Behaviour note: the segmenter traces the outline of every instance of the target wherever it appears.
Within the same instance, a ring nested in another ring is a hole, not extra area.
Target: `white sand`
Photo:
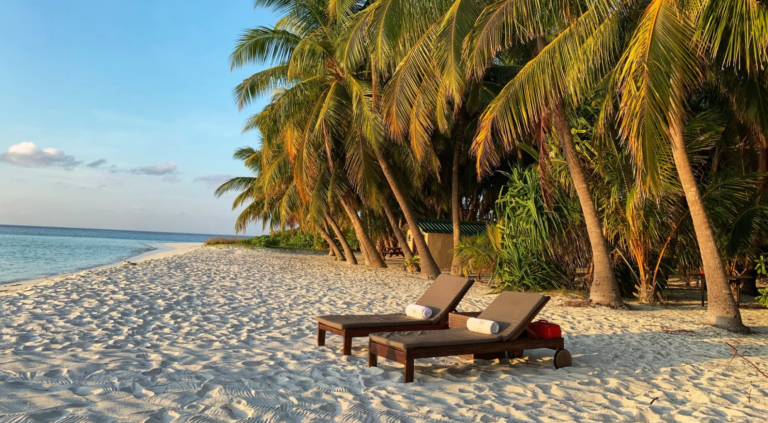
[[[768,417],[768,382],[740,359],[727,368],[730,351],[722,342],[729,341],[763,370],[768,370],[768,312],[756,310],[743,310],[745,322],[759,331],[751,336],[740,336],[702,325],[704,311],[663,310],[633,311],[560,307],[554,299],[541,316],[562,325],[566,335],[566,346],[574,355],[575,367],[554,370],[551,351],[537,350],[524,359],[468,362],[456,357],[416,361],[416,383],[402,384],[402,366],[380,358],[378,368],[367,369],[365,340],[355,340],[352,358],[340,355],[340,338],[329,333],[326,347],[317,347],[315,314],[400,312],[424,290],[426,283],[394,269],[380,271],[333,262],[328,256],[265,250],[200,248],[175,256],[145,261],[136,266],[118,266],[88,271],[0,297],[0,422],[88,422],[93,421],[210,422],[219,421],[270,422],[293,421],[387,422],[465,421],[469,422],[516,421],[766,421]],[[478,311],[492,300],[484,287],[475,287],[459,308]],[[695,332],[667,334],[649,325],[663,325]]]

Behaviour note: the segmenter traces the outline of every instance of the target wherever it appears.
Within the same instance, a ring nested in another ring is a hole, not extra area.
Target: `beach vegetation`
[[[454,248],[455,255],[458,257],[462,274],[467,277],[474,275],[479,283],[484,283],[483,277],[488,278],[487,283],[493,283],[496,277],[496,267],[499,261],[501,254],[500,232],[497,225],[489,225],[486,232],[474,237],[462,237],[458,246]]]
[[[245,240],[241,237],[213,237],[205,240],[204,245],[234,245],[242,243]]]
[[[758,291],[760,295],[755,299],[762,305],[768,307],[768,288],[764,288]]]
[[[260,236],[256,236],[247,240],[242,241],[242,244],[255,247],[268,248],[275,248],[280,246],[280,240],[269,235],[262,235]]]
[[[264,235],[257,236],[241,241],[242,244],[250,246],[266,248],[299,249],[327,249],[328,246],[320,235],[304,232],[286,230]]]
[[[409,258],[405,259],[403,263],[403,269],[409,273],[413,273],[417,272],[420,266],[420,258],[418,255],[414,255]]]
[[[453,225],[453,273],[489,273],[497,289],[536,290],[585,288],[593,305],[621,306],[626,297],[648,304],[659,300],[669,277],[685,279],[704,271],[709,288],[708,318],[713,325],[734,331],[746,331],[725,275],[754,271],[761,247],[768,235],[768,7],[761,1],[719,0],[684,2],[674,0],[558,2],[435,0],[414,3],[389,0],[337,3],[320,0],[257,0],[254,5],[272,9],[282,17],[274,26],[245,30],[231,55],[232,69],[254,64],[269,65],[235,87],[234,98],[240,109],[262,96],[271,95],[266,107],[247,119],[244,130],[259,133],[259,148],[243,148],[234,153],[252,175],[230,179],[216,193],[234,192],[238,232],[256,220],[275,231],[296,228],[321,238],[339,259],[357,264],[347,235],[353,233],[365,263],[378,269],[387,265],[378,251],[398,243],[408,260],[415,256],[403,239],[402,227],[415,228],[417,218],[450,219]],[[419,230],[412,233],[423,277],[433,278],[440,273]],[[486,238],[462,240],[459,221],[482,221],[494,228]]]

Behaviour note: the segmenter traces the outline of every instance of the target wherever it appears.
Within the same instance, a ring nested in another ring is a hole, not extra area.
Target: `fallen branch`
[[[756,365],[738,352],[735,347],[734,347],[730,344],[726,342],[724,342],[733,352],[733,354],[731,358],[727,367],[728,369],[734,359],[734,358],[738,356],[748,363],[754,367],[757,372],[767,379],[768,379],[768,375],[759,369],[757,365]]]
[[[568,300],[563,302],[563,306],[568,307],[590,307],[590,303],[589,300]]]
[[[652,405],[655,401],[659,399],[659,397],[656,397],[652,399],[649,405]]]
[[[660,325],[644,325],[644,327],[657,327],[655,326],[661,327],[662,332],[667,333],[693,333],[695,332],[691,330],[679,329],[674,329],[670,327],[663,325],[658,324]]]

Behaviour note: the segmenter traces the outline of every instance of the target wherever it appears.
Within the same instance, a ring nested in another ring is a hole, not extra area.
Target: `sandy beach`
[[[727,341],[764,371],[768,371],[768,315],[765,310],[742,310],[744,322],[756,332],[746,337],[703,325],[705,309],[649,307],[639,310],[564,307],[565,297],[555,297],[540,316],[561,325],[575,366],[555,371],[550,351],[533,351],[522,358],[469,362],[456,357],[417,360],[415,383],[403,385],[401,365],[381,359],[378,368],[366,367],[366,341],[356,339],[351,358],[340,355],[340,338],[329,334],[326,347],[317,347],[315,314],[400,312],[424,291],[428,283],[394,268],[378,270],[336,262],[322,253],[236,248],[190,248],[172,255],[149,257],[135,266],[115,266],[87,271],[40,283],[0,297],[0,422],[203,422],[236,421],[251,422],[314,421],[364,422],[643,421],[732,421],[759,422],[768,420],[768,381],[740,358],[728,365],[731,354]],[[460,311],[482,310],[493,299],[485,286],[475,286],[459,306]],[[666,333],[663,328],[685,331]]]

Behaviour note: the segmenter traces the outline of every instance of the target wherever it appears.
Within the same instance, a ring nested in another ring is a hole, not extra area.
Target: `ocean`
[[[179,242],[202,242],[216,235],[89,229],[23,226],[0,225],[0,284],[55,275],[107,265],[156,249],[160,243]]]

